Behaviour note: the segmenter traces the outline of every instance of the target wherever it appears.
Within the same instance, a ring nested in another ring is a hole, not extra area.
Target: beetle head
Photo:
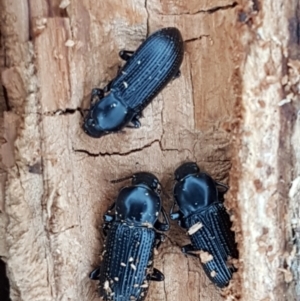
[[[160,188],[160,184],[159,181],[156,176],[155,177],[152,173],[146,172],[138,172],[140,173],[135,173],[132,177],[132,184],[134,185],[143,184],[152,189],[153,190],[157,190]]]
[[[86,134],[94,138],[98,138],[111,132],[116,132],[126,124],[130,119],[128,120],[129,116],[127,107],[121,101],[114,97],[112,93],[111,93],[92,106],[89,112],[84,121],[83,128]]]
[[[184,163],[176,169],[174,174],[177,181],[179,181],[186,177],[186,176],[199,173],[200,170],[198,166],[195,162],[188,162]]]

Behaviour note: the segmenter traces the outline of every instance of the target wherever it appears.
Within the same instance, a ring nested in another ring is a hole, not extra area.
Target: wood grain
[[[4,238],[0,244],[0,256],[6,260],[11,289],[11,301],[54,300],[98,300],[95,283],[88,278],[88,274],[99,262],[103,239],[100,229],[103,214],[116,197],[119,189],[126,183],[111,184],[111,180],[123,177],[138,171],[149,171],[155,173],[161,181],[166,193],[162,200],[168,211],[172,203],[173,172],[178,165],[189,160],[197,161],[201,168],[232,187],[225,201],[234,222],[240,254],[239,270],[229,288],[223,291],[217,289],[206,277],[198,260],[183,256],[179,247],[189,241],[186,235],[173,221],[165,241],[155,258],[155,266],[165,274],[166,281],[151,284],[146,301],[209,301],[230,300],[260,301],[293,300],[298,282],[287,285],[280,268],[291,273],[292,234],[289,213],[299,216],[297,204],[298,187],[296,182],[287,204],[290,182],[299,176],[299,168],[290,173],[291,167],[299,161],[297,131],[293,134],[298,104],[297,87],[299,70],[297,48],[289,39],[294,33],[289,25],[298,23],[286,3],[266,0],[254,5],[248,1],[232,2],[226,0],[172,1],[111,0],[33,1],[2,0],[1,55],[4,59],[0,77],[6,94],[1,97],[3,107],[1,117],[1,177],[5,193],[0,194],[0,235]],[[80,109],[88,109],[91,89],[105,86],[116,74],[122,62],[117,53],[122,49],[135,50],[150,33],[166,25],[179,27],[185,41],[185,57],[181,68],[182,76],[169,84],[144,111],[140,130],[131,129],[99,139],[91,139],[81,130],[82,120]],[[277,105],[293,90],[292,104]],[[292,84],[286,89],[285,74]],[[291,160],[286,158],[293,151],[296,155]]]

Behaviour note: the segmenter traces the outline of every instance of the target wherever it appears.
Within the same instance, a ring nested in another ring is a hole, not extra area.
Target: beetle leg
[[[106,214],[103,216],[105,223],[110,223],[114,220],[114,216],[108,215],[110,214]]]
[[[111,90],[111,86],[113,81],[110,81],[103,89],[104,93],[106,93],[110,91]]]
[[[134,116],[130,122],[126,127],[133,128],[140,128],[141,124],[138,118],[140,117],[138,116]]]
[[[114,216],[112,215],[111,214],[111,210],[113,210],[115,208],[116,204],[117,203],[113,203],[108,209],[103,216],[104,222],[106,223],[110,223],[114,220]]]
[[[173,80],[179,78],[181,76],[181,72],[179,69],[176,74],[173,76]]]
[[[169,221],[166,213],[163,207],[161,208],[161,212],[163,216],[165,222],[163,223],[158,220],[155,222],[154,227],[156,229],[159,231],[160,231],[164,232],[169,230],[170,224],[169,226]]]
[[[105,93],[109,92],[111,87],[112,81],[110,81],[103,89],[97,88],[92,89],[91,96],[91,103],[94,103],[104,98],[105,94]]]
[[[221,203],[225,202],[224,201],[224,194],[228,191],[229,187],[226,185],[220,182],[215,181],[216,186],[218,191],[218,198]]]
[[[131,56],[134,52],[135,51],[131,51],[123,50],[119,52],[119,54],[120,58],[126,61],[128,61],[131,57]]]
[[[169,225],[167,224],[161,223],[161,222],[157,220],[154,225],[154,228],[158,230],[158,231],[162,231],[164,232],[168,230],[169,229]]]
[[[215,183],[217,187],[217,189],[224,194],[228,191],[229,187],[226,185],[220,182],[216,181],[215,182]],[[221,188],[221,191],[220,190]]]
[[[92,88],[91,97],[91,102],[92,104],[98,101],[104,97],[105,91],[102,89],[98,88],[94,88],[93,90]]]
[[[151,281],[164,281],[164,277],[165,278],[163,273],[162,273],[158,270],[155,268],[153,268],[153,270],[152,274],[148,274],[147,279]]]
[[[104,218],[105,222],[102,227],[102,230],[105,237],[107,236],[107,231],[110,229],[111,225],[110,225],[113,220],[114,222],[114,217],[109,215],[104,215]]]
[[[105,214],[106,215],[110,214],[111,212],[111,210],[113,210],[115,206],[115,201],[108,209]]]
[[[198,257],[196,258],[200,257],[196,254],[192,252],[198,251],[190,244],[187,245],[183,246],[181,249],[181,250],[185,255],[189,255],[194,257]]]
[[[180,217],[180,212],[179,211],[177,212],[171,213],[170,216],[171,220],[178,220]]]
[[[108,233],[107,234],[107,230],[109,230],[110,226],[108,224],[104,224],[102,227],[102,231],[104,235],[104,237],[106,237]]]
[[[115,201],[108,209],[104,215],[103,217],[104,221],[103,230],[104,235],[107,236],[107,231],[110,227],[111,222],[113,222],[115,218],[114,219],[114,215],[111,215],[111,210],[113,210],[115,206]]]
[[[165,236],[164,235],[160,233],[156,233],[156,239],[155,248],[158,249],[163,241],[165,240]]]
[[[91,272],[90,271],[89,278],[93,280],[98,280],[99,278],[100,271],[100,267],[98,267],[95,269]]]
[[[176,202],[174,202],[171,208],[170,212],[170,216],[171,220],[177,220],[181,221],[180,220],[182,217],[182,213],[179,211],[174,212],[174,207],[175,209]]]
[[[120,74],[122,70],[122,66],[118,66],[117,75],[121,75]]]

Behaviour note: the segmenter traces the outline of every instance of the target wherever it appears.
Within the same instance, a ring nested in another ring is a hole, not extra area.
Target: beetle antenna
[[[119,183],[129,179],[133,178],[132,174],[131,176],[129,176],[113,180],[110,181],[110,183]]]
[[[89,109],[86,109],[78,108],[79,113],[80,111],[81,117],[84,117],[85,113],[89,111]]]
[[[170,199],[170,196],[162,186],[159,182],[160,185],[158,189],[160,195],[161,192],[162,194],[163,195],[168,199]]]
[[[230,187],[225,184],[217,181],[215,181],[215,183],[219,191],[225,194],[228,190],[229,188]]]

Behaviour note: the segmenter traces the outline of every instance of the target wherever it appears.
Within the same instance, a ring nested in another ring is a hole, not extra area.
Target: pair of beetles
[[[164,232],[169,231],[169,222],[168,217],[161,203],[160,190],[161,186],[156,176],[147,172],[141,172],[121,180],[132,178],[132,184],[121,189],[116,200],[104,216],[103,232],[106,237],[101,265],[90,273],[90,279],[99,280],[99,294],[104,300],[125,301],[134,300],[141,301],[145,299],[150,281],[164,281],[164,275],[158,270],[154,268],[153,260],[154,250],[158,248],[164,238]],[[173,79],[180,75],[180,68],[183,58],[184,50],[182,37],[179,29],[170,27],[159,30],[148,37],[135,52],[127,51],[121,51],[119,56],[127,62],[119,71],[118,76],[103,89],[92,89],[92,105],[84,121],[83,129],[89,136],[97,138],[107,134],[117,132],[126,127],[140,127],[139,119],[142,111],[161,90]],[[227,185],[214,181],[207,173],[201,172],[196,163],[190,162],[181,165],[175,171],[175,177],[176,183],[173,190],[174,202],[170,214],[171,220],[178,220],[179,225],[186,230],[192,243],[182,247],[184,253],[193,256],[199,257],[205,272],[209,279],[219,287],[225,287],[229,282],[235,269],[233,265],[229,263],[229,259],[238,257],[234,234],[231,230],[231,222],[228,214],[223,204],[225,194],[228,189]]]

